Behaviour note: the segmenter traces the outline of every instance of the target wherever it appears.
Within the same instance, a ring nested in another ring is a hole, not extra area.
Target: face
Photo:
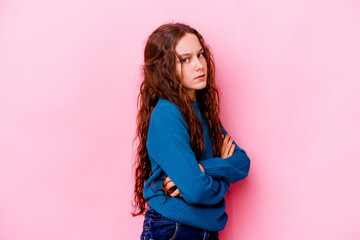
[[[190,96],[192,100],[196,100],[196,96],[195,91],[200,90],[206,87],[207,81],[207,64],[204,54],[203,56],[204,51],[196,34],[186,33],[178,42],[175,48],[176,53],[181,56],[182,60],[176,59],[176,72],[179,76],[183,76],[181,80],[183,85],[187,90],[188,95]]]

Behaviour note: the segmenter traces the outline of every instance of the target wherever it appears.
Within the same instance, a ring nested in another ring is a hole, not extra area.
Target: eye
[[[185,60],[189,60],[189,58],[188,58],[186,58],[181,61],[184,63],[188,62]]]
[[[203,57],[204,57],[204,53],[199,53],[198,56]]]

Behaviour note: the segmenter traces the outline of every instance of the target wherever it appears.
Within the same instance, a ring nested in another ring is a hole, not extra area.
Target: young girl
[[[200,34],[194,29],[187,25],[179,23],[170,23],[158,27],[149,37],[145,46],[143,72],[144,79],[140,87],[140,93],[138,97],[139,111],[137,118],[137,135],[139,142],[136,159],[134,207],[133,216],[145,213],[142,233],[140,239],[218,239],[218,231],[224,230],[228,217],[225,211],[225,195],[229,189],[229,184],[237,182],[243,179],[248,175],[250,160],[244,150],[239,147],[227,133],[219,119],[219,100],[218,91],[215,84],[215,68],[213,58],[209,48]]]

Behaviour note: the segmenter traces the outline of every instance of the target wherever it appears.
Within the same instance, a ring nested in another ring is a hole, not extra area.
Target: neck
[[[192,101],[196,101],[196,91],[192,89],[188,91],[188,94]]]

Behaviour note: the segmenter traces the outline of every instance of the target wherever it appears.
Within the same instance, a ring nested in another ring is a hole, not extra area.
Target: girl
[[[212,55],[202,36],[194,29],[187,25],[179,23],[169,23],[158,27],[149,37],[146,44],[144,54],[143,77],[138,98],[139,110],[137,118],[137,135],[139,142],[136,159],[134,207],[133,216],[145,213],[142,233],[140,239],[218,239],[218,231],[224,230],[228,217],[225,211],[225,195],[229,189],[229,184],[242,180],[248,175],[250,161],[245,151],[239,147],[227,133],[219,119],[219,100],[218,91],[215,84],[215,68]]]

